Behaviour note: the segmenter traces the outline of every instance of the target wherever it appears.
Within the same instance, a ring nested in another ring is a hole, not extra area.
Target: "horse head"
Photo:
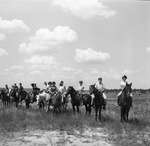
[[[76,92],[74,88],[71,86],[69,86],[66,92],[66,96],[68,96],[68,95],[73,93]]]
[[[132,92],[132,87],[131,89],[132,83],[128,84],[127,82],[126,85],[123,91],[123,92],[125,96],[125,97],[129,97],[131,92]]]
[[[95,83],[94,85],[90,85],[89,88],[90,95],[91,94],[93,94],[99,91],[95,88]]]

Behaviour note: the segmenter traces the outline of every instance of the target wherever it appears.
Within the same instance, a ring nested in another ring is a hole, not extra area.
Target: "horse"
[[[66,92],[66,96],[70,95],[71,97],[71,102],[74,114],[76,112],[75,107],[77,108],[77,112],[79,113],[79,105],[80,107],[82,102],[84,106],[85,105],[86,110],[86,114],[88,111],[90,116],[91,110],[91,101],[92,97],[88,94],[80,94],[71,86],[69,86]]]
[[[68,96],[66,96],[66,92],[62,94],[62,100],[63,98],[62,104],[62,108],[65,110],[67,110],[68,100]]]
[[[18,92],[19,102],[23,103],[21,102],[24,100],[25,101],[26,109],[29,109],[30,103],[33,103],[33,94],[28,92],[25,90],[21,91]]]
[[[1,90],[0,95],[0,96],[2,100],[3,105],[7,105],[7,107],[10,101],[10,97],[6,92],[5,90]]]
[[[50,111],[49,110],[50,106],[53,106],[53,113],[56,112],[57,109],[59,112],[61,111],[61,107],[65,107],[66,105],[67,100],[63,97],[62,97],[62,96],[61,92],[58,92],[54,95],[52,95],[44,90],[42,90],[40,94],[37,95],[37,103],[39,106],[39,108],[44,108],[42,109],[46,108],[46,112]],[[62,103],[62,98],[63,98],[63,102]]]
[[[50,105],[54,106],[53,107],[53,113],[57,112],[55,111],[61,112],[62,101],[62,97],[61,92],[57,92],[50,100]]]
[[[104,100],[102,92],[100,92],[97,88],[96,90],[95,85],[90,85],[89,90],[90,94],[94,94],[95,98],[94,97],[93,105],[95,109],[95,119],[97,122],[97,116],[100,121],[101,117],[101,114],[102,108],[104,105]],[[99,116],[98,114],[99,111]]]
[[[49,110],[50,103],[51,95],[44,90],[42,90],[37,96],[37,103],[39,106],[39,108],[43,108],[43,110],[45,106],[46,107],[46,111],[50,111]]]
[[[18,107],[19,101],[18,91],[14,90],[16,89],[11,89],[10,94],[11,99],[12,97],[12,102],[15,102],[16,109]]]
[[[122,96],[120,98],[120,106],[121,116],[121,120],[119,121],[124,122],[122,121],[128,122],[128,118],[131,105],[132,100],[130,94],[132,91],[132,87],[131,89],[132,83],[130,84],[126,83],[126,85],[124,89],[123,88]]]

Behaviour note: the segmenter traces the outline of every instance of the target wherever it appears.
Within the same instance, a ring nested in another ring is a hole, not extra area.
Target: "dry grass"
[[[62,113],[58,115],[53,115],[52,112],[46,113],[34,107],[28,110],[27,111],[24,107],[20,107],[17,111],[14,106],[4,107],[0,106],[0,127],[1,135],[5,134],[5,135],[11,132],[21,131],[29,129],[30,130],[54,130],[58,129],[62,131],[67,131],[68,133],[72,133],[73,129],[78,130],[81,134],[87,127],[96,128],[101,127],[101,128],[105,127],[105,128],[109,134],[108,140],[113,141],[116,145],[121,146],[137,146],[146,145],[146,146],[150,145],[150,99],[149,101],[150,96],[145,95],[138,97],[134,97],[133,106],[130,112],[129,123],[120,123],[120,109],[116,105],[116,95],[110,94],[108,98],[107,110],[102,112],[102,119],[99,123],[94,120],[94,110],[91,116],[85,115],[85,111],[83,107],[81,109],[81,113],[74,115],[70,106],[67,111]]]

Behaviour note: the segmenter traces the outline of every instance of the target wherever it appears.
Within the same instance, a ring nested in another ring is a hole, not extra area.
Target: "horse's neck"
[[[96,88],[93,92],[94,95],[97,95],[99,92]]]
[[[70,91],[70,95],[73,100],[77,94],[77,92],[73,89],[71,93]]]
[[[124,98],[125,98],[129,97],[131,92],[130,93],[130,89],[127,89],[127,92],[126,89],[127,88],[131,88],[126,86],[123,90],[123,93],[122,91]]]
[[[102,97],[102,93],[100,91],[96,89],[94,92],[95,97]]]

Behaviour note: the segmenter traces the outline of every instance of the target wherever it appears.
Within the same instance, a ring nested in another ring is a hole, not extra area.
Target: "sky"
[[[44,81],[55,81],[58,85],[60,81],[64,81],[66,86],[74,86],[76,89],[80,80],[82,80],[86,89],[88,89],[89,85],[96,83],[99,76],[103,78],[103,82],[106,88],[120,88],[121,79],[123,75],[127,75],[129,83],[133,82],[133,88],[150,88],[150,2],[146,1],[142,1],[130,0],[126,1],[122,0],[118,1],[100,0],[0,0],[0,87],[4,87],[7,83],[9,87],[15,83],[22,83],[24,87],[29,88],[31,83],[37,83],[37,87],[44,88]]]

